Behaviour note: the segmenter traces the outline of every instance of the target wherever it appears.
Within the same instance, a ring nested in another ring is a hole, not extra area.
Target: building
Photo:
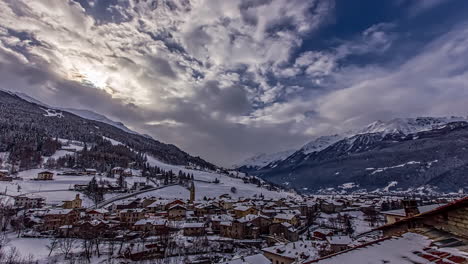
[[[133,226],[136,222],[144,218],[145,216],[145,214],[144,209],[138,208],[134,209],[124,209],[119,212],[119,217],[121,222],[128,227],[129,227]]]
[[[43,171],[38,173],[37,180],[53,180],[54,173],[47,171]]]
[[[258,210],[255,208],[251,206],[247,206],[239,205],[241,206],[236,206],[233,211],[236,218],[241,218],[246,216],[250,214],[254,214],[252,215],[258,214]]]
[[[190,198],[189,203],[192,204],[194,203],[195,199],[195,185],[193,181],[192,180],[190,187]]]
[[[180,204],[173,204],[167,211],[169,220],[181,220],[185,219],[186,215],[187,209],[186,207]]]
[[[262,249],[263,254],[266,258],[270,260],[272,264],[282,264],[301,263],[312,260],[317,258],[318,252],[315,246],[312,241],[297,241],[299,242],[294,242],[270,247]]]
[[[422,213],[415,210],[415,203],[411,202],[403,205],[413,207],[406,211],[404,218],[377,228],[369,232],[381,231],[384,236],[380,239],[359,245],[341,252],[334,254],[306,263],[318,263],[322,264],[345,263],[368,263],[468,263],[467,253],[468,235],[468,197],[467,197]]]
[[[19,196],[15,197],[15,207],[28,209],[33,208],[39,208],[43,206],[45,199],[41,197],[31,195],[25,196],[27,195],[21,195],[23,196]]]
[[[320,228],[317,229],[312,232],[313,237],[320,239],[325,240],[327,236],[332,236],[334,232],[332,229]]]
[[[403,233],[422,228],[428,228],[442,232],[453,234],[455,236],[468,237],[468,197],[456,201],[410,217],[402,219],[396,222],[384,225],[375,229],[383,232],[384,236],[389,236]]]
[[[9,171],[5,169],[0,169],[0,177],[4,177],[9,176]]]
[[[95,175],[97,174],[97,170],[95,169],[88,168],[84,170],[83,174],[88,175]]]
[[[167,234],[169,233],[169,229],[167,225],[167,220],[163,219],[155,218],[151,219],[144,219],[138,220],[135,224],[133,228],[136,232],[137,231],[143,232],[149,235],[162,235]]]
[[[230,260],[226,262],[222,262],[221,264],[272,264],[272,262],[262,254],[257,254],[255,255],[248,256],[244,257],[241,257]]]
[[[13,177],[9,176],[9,171],[4,169],[0,169],[0,181],[12,181],[13,179]]]
[[[104,220],[106,215],[109,213],[108,210],[104,209],[93,209],[91,210],[86,212],[86,216],[88,219],[95,220]]]
[[[143,189],[148,186],[147,185],[146,182],[142,181],[138,181],[140,182],[134,182],[131,188],[131,190],[136,191],[142,190]]]
[[[330,248],[333,253],[338,252],[345,250],[349,248],[349,246],[352,242],[351,238],[348,236],[328,236],[330,237],[326,237],[326,239],[330,246]]]
[[[78,209],[82,207],[82,199],[81,199],[79,194],[76,194],[75,198],[74,200],[64,201],[63,200],[62,208],[67,209]]]
[[[445,204],[437,204],[421,206],[416,206],[418,205],[414,202],[410,202],[406,201],[403,203],[404,207],[405,208],[401,209],[388,211],[381,212],[385,217],[387,225],[388,224],[394,223],[403,219],[416,215],[420,213],[424,213],[435,209],[444,205]]]
[[[292,214],[285,214],[281,213],[274,216],[273,223],[288,223],[294,226],[297,226],[299,221],[298,217],[296,215]]]
[[[72,225],[76,223],[79,219],[80,215],[78,211],[70,209],[54,209],[49,211],[48,211],[43,218],[44,222],[41,228],[45,230],[58,230],[61,226],[68,225]]]
[[[206,229],[205,223],[184,223],[183,230],[184,237],[185,236],[202,236],[206,234]]]

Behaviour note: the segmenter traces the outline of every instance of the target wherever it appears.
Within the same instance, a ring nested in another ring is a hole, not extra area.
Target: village
[[[114,168],[112,178],[122,179],[112,183],[96,179],[97,172],[92,169],[77,171],[63,171],[60,176],[48,171],[40,171],[30,182],[53,182],[56,177],[65,177],[69,174],[93,177],[89,184],[78,184],[71,188],[70,199],[51,205],[39,192],[10,196],[15,202],[2,206],[2,231],[20,239],[45,240],[49,257],[56,255],[64,262],[80,259],[89,261],[93,259],[106,260],[110,263],[239,263],[262,264],[319,263],[343,263],[329,260],[344,258],[357,252],[379,250],[383,243],[409,243],[407,258],[432,260],[436,263],[463,263],[467,262],[468,199],[461,196],[454,197],[430,198],[385,196],[369,194],[353,195],[295,195],[283,197],[265,197],[260,187],[258,193],[249,197],[238,197],[234,186],[230,191],[215,197],[200,194],[192,177],[187,177],[182,181],[176,177],[173,181],[159,184],[158,188],[179,185],[188,190],[188,199],[136,195],[148,189],[155,189],[154,183],[146,185],[144,181],[137,181],[132,185],[126,185],[125,177],[131,177],[131,169]],[[89,189],[93,184],[121,194],[106,200],[86,204],[82,201],[91,195]],[[0,173],[2,181],[19,180],[6,172]],[[439,249],[450,246],[450,252]],[[379,254],[371,253],[373,257],[380,258]]]

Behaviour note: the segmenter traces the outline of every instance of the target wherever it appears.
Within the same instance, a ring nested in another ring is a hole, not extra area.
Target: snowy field
[[[300,196],[289,192],[281,191],[270,191],[264,188],[260,188],[253,184],[247,184],[241,179],[231,177],[218,173],[189,169],[182,166],[171,165],[163,163],[156,159],[148,155],[148,163],[153,166],[157,166],[165,170],[171,170],[177,174],[179,170],[182,170],[183,172],[193,174],[195,180],[208,181],[206,182],[195,182],[196,192],[196,199],[200,200],[204,198],[217,197],[224,194],[230,194],[232,198],[249,197],[262,194],[267,198],[300,197]],[[179,186],[173,186],[164,189],[158,190],[153,193],[146,193],[141,195],[147,196],[151,196],[166,198],[189,198],[189,191]],[[219,184],[211,183],[217,178],[218,178],[220,182]],[[237,189],[236,193],[231,192],[232,187]],[[177,195],[184,195],[181,197],[173,197]]]
[[[167,171],[171,170],[176,174],[180,171],[194,175],[196,191],[196,199],[201,200],[205,198],[213,198],[225,194],[229,194],[233,199],[254,197],[262,194],[267,198],[300,197],[300,196],[289,192],[281,191],[270,191],[253,184],[245,184],[242,179],[230,177],[219,173],[187,168],[183,166],[172,165],[164,163],[151,156],[147,156],[149,165],[156,166]],[[66,200],[72,200],[79,192],[71,190],[75,184],[88,184],[94,176],[87,175],[80,176],[68,175],[59,175],[63,170],[48,170],[54,173],[54,179],[47,181],[40,181],[34,180],[39,172],[46,170],[42,168],[22,171],[17,174],[23,180],[15,180],[11,182],[0,182],[0,192],[11,196],[15,196],[25,194],[33,194],[42,197],[46,199],[46,204],[52,205],[56,205]],[[181,186],[171,186],[166,188],[141,194],[136,197],[154,197],[170,199],[189,199],[189,191],[185,188]],[[80,150],[85,146],[83,142],[72,141],[64,139],[58,139],[64,145],[64,149],[59,150],[50,157],[56,159]],[[147,180],[137,175],[141,175],[141,171],[137,170],[133,170],[134,177],[126,177],[127,184],[130,188],[135,182],[144,182]],[[83,205],[87,207],[93,205],[92,201],[83,195],[80,196],[83,200]],[[104,180],[115,183],[116,179],[100,176],[96,176],[97,181]],[[105,194],[105,199],[108,199],[119,194]],[[105,138],[115,145],[123,144],[111,139]],[[216,179],[220,180],[218,184],[212,183]],[[43,162],[50,158],[44,157]],[[233,193],[232,189],[234,186],[236,190]],[[147,183],[154,185],[153,181]],[[3,153],[4,157],[8,153]]]

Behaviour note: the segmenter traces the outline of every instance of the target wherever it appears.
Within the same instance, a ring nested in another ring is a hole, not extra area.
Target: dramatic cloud
[[[467,89],[468,49],[468,34],[464,21],[459,21],[445,33],[421,42],[410,40],[397,21],[382,21],[370,24],[364,29],[345,38],[329,38],[327,46],[318,48],[309,43],[322,38],[323,30],[338,20],[333,0],[235,0],[229,1],[207,0],[139,0],[67,0],[0,0],[0,88],[25,92],[51,105],[90,109],[126,123],[131,127],[165,142],[173,143],[194,155],[199,155],[221,165],[232,164],[251,154],[276,151],[299,146],[314,136],[363,124],[378,118],[385,119],[397,116],[467,114],[463,101]],[[399,0],[400,5],[407,5],[405,21],[437,6],[443,5],[442,1],[429,1],[425,4],[408,4]]]

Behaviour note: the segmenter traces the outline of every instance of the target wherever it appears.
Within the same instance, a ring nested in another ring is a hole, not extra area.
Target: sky
[[[91,110],[123,123],[139,132],[147,134],[160,141],[174,144],[191,154],[223,166],[234,164],[254,154],[275,152],[299,147],[315,137],[362,126],[375,121],[399,117],[468,115],[468,1],[452,0],[354,0],[45,0],[0,0],[0,88],[25,93],[49,105]]]

